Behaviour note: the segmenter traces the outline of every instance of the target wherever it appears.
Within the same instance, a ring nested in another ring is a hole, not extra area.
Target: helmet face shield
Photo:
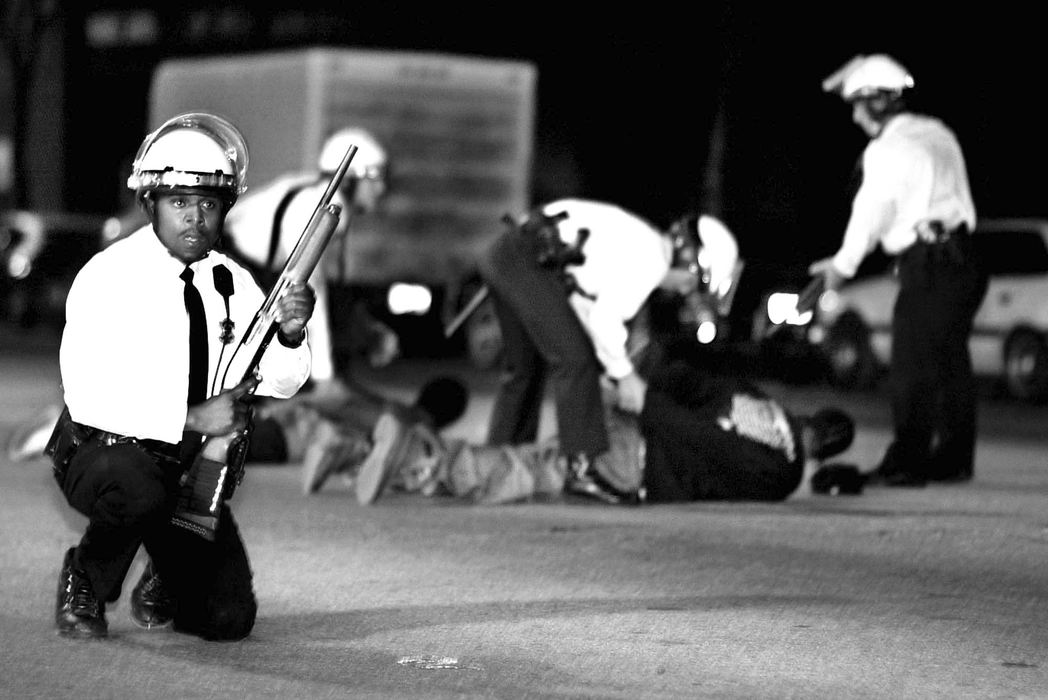
[[[737,243],[734,236],[721,221],[710,215],[689,214],[675,221],[668,232],[672,245],[671,268],[688,271],[696,277],[698,293],[708,297],[715,308],[723,315],[727,315],[730,311],[743,266],[739,256]]]
[[[159,189],[186,188],[204,188],[218,192],[231,202],[246,190],[246,177],[249,157],[246,142],[238,129],[226,120],[215,115],[203,113],[187,113],[170,119],[144,139],[135,157],[127,183],[129,188],[140,194]]]
[[[675,269],[686,270],[698,278],[700,291],[705,292],[709,290],[710,274],[708,256],[704,255],[702,243],[698,231],[698,220],[696,216],[688,215],[674,222],[669,231],[672,247],[671,268]]]
[[[860,55],[854,57],[822,82],[823,91],[836,92],[847,102],[875,97],[882,95],[901,95],[903,91],[915,87],[914,79],[907,69],[887,54]]]
[[[163,171],[148,170],[142,172],[137,176],[134,189],[141,189],[152,190],[160,188],[170,189],[205,188],[220,191],[236,191],[236,177],[218,171],[211,173],[196,172],[167,169]]]

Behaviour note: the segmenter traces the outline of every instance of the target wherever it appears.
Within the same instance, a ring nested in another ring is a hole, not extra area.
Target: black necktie
[[[187,266],[179,277],[185,282],[184,291],[185,306],[190,320],[189,346],[190,352],[189,385],[187,400],[190,406],[200,403],[207,398],[208,349],[205,313],[201,295],[192,283],[194,272]]]

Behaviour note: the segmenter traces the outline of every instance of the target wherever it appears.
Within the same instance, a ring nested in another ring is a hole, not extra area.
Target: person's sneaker
[[[364,440],[345,435],[330,421],[322,420],[314,430],[311,445],[307,448],[303,461],[303,494],[308,495],[318,492],[328,478],[334,474],[349,470],[361,462],[371,449],[371,445]]]
[[[74,567],[73,559],[75,548],[69,548],[65,554],[58,584],[56,607],[56,628],[61,636],[86,639],[107,637],[108,625],[105,617],[103,605],[94,594],[90,581],[84,572]]]
[[[359,503],[365,505],[372,503],[381,493],[390,480],[397,468],[404,460],[404,455],[410,441],[410,431],[405,423],[392,412],[387,411],[380,416],[373,431],[372,450],[361,464],[357,474],[356,485],[356,496]]]
[[[409,428],[410,434],[406,439],[410,443],[401,454],[399,463],[394,465],[386,487],[410,493],[417,493],[428,496],[434,495],[440,487],[440,481],[446,465],[448,456],[448,449],[443,440],[430,426],[423,422],[415,422]]]
[[[289,410],[278,412],[274,410],[273,417],[282,428],[288,462],[300,462],[304,457],[313,439],[315,430],[323,421],[318,410],[312,406],[301,403],[297,403],[290,406]]]
[[[15,428],[8,438],[6,450],[9,459],[14,462],[25,461],[42,456],[62,410],[62,405],[49,405],[26,421]]]
[[[599,472],[595,467],[593,462],[586,454],[578,454],[566,459],[565,482],[564,488],[567,493],[612,505],[636,505],[640,503],[641,497],[639,493],[628,493],[620,491],[610,484]]]
[[[165,628],[171,626],[174,616],[174,602],[164,587],[161,579],[150,561],[147,565],[138,583],[132,591],[130,609],[130,616],[133,622],[140,627],[148,629]]]

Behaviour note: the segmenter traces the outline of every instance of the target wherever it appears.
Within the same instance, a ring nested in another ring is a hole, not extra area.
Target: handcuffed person
[[[377,483],[359,478],[362,473],[375,474],[373,464],[387,461],[390,450],[400,442],[403,433],[412,433],[420,444],[439,445],[439,433],[464,415],[468,400],[468,390],[463,382],[453,376],[438,376],[425,382],[411,403],[396,400],[354,383],[347,385],[347,391],[339,396],[300,395],[289,401],[274,402],[257,411],[249,461],[259,464],[274,463],[302,463],[302,490],[305,495],[317,494],[333,477],[352,489],[361,504],[369,504],[377,495]]]
[[[856,493],[862,490],[863,478],[852,464],[824,464],[826,460],[849,449],[856,430],[851,416],[836,408],[822,408],[807,416],[790,411],[755,385],[742,379],[714,375],[677,360],[650,372],[640,415],[624,413],[606,401],[601,410],[608,426],[609,446],[604,458],[595,464],[589,489],[565,490],[569,478],[558,435],[541,441],[512,445],[472,445],[461,439],[445,439],[417,428],[394,413],[385,414],[376,442],[377,448],[358,468],[357,479],[365,485],[372,501],[384,492],[458,497],[478,504],[497,504],[536,500],[556,501],[578,497],[611,505],[704,501],[780,501],[798,493],[809,483],[816,493]]]

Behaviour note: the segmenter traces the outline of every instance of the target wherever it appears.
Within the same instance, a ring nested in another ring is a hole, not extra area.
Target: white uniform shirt
[[[238,251],[251,261],[261,267],[267,263],[276,211],[286,194],[296,187],[303,187],[290,201],[284,212],[272,269],[278,271],[282,269],[308,223],[328,184],[328,179],[315,173],[301,173],[282,176],[241,198],[228,214],[225,224],[225,232],[230,237]],[[328,277],[323,259],[315,268],[309,281],[316,294],[316,305],[310,323],[310,341],[313,353],[312,378],[318,381],[330,380],[335,376],[333,343],[330,325],[328,290]],[[331,203],[342,206],[342,213],[332,240],[345,234],[348,228],[350,215],[349,205],[339,190],[332,195]]]
[[[582,249],[586,259],[582,265],[567,267],[581,289],[596,298],[592,300],[577,293],[570,295],[569,301],[593,343],[596,354],[609,376],[617,380],[635,371],[626,349],[628,334],[626,323],[635,316],[652,291],[657,288],[669,270],[671,258],[671,243],[660,231],[647,221],[614,205],[580,199],[563,199],[546,204],[542,209],[547,216],[566,211],[570,215],[558,225],[561,239],[570,244],[577,242],[579,229],[589,229],[590,233]]]
[[[940,220],[949,230],[965,222],[971,230],[975,227],[976,215],[962,152],[954,133],[940,121],[927,116],[904,113],[892,117],[878,136],[870,141],[863,153],[863,180],[853,202],[851,214],[841,246],[833,259],[835,268],[846,277],[853,277],[865,256],[879,244],[888,255],[898,254],[914,243],[917,237],[915,226],[923,221]]]
[[[65,326],[60,347],[60,365],[65,401],[73,420],[103,430],[140,438],[179,443],[186,421],[189,366],[189,321],[184,302],[184,284],[179,276],[186,266],[165,249],[149,225],[97,253],[78,273],[67,297]],[[248,271],[221,253],[213,251],[204,260],[193,263],[194,285],[201,294],[207,319],[209,360],[208,389],[230,388],[241,381],[258,344],[242,347],[234,354],[245,331],[265,298]],[[309,376],[310,354],[307,342],[295,349],[286,348],[274,337],[260,364],[261,381],[256,394],[288,399],[301,387]],[[223,263],[232,273],[234,293],[230,296],[230,317],[235,323],[233,342],[222,348],[220,322],[226,318],[225,303],[214,287],[213,267]]]

